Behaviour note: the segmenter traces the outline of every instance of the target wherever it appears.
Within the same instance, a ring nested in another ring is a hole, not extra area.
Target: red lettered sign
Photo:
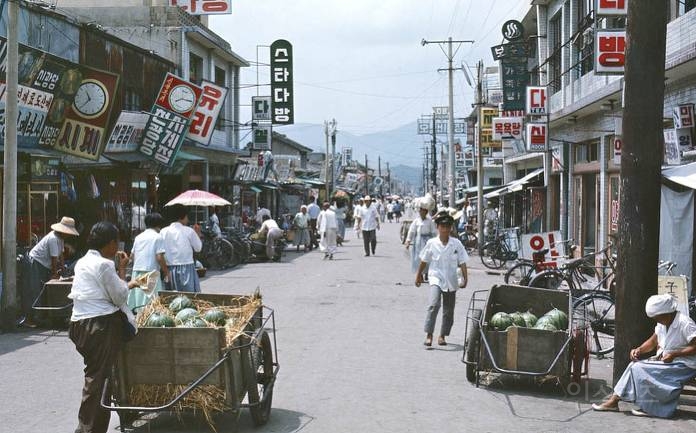
[[[547,95],[547,87],[527,86],[526,113],[529,115],[544,115],[548,114]]]
[[[623,74],[625,61],[626,34],[625,30],[596,30],[595,35],[595,74]]]
[[[597,0],[595,11],[597,16],[626,16],[627,12],[628,0]]]
[[[227,88],[219,86],[211,82],[203,81],[201,86],[203,90],[196,109],[191,118],[191,123],[187,135],[188,138],[201,144],[208,145],[213,134],[214,128],[223,105],[227,92]]]
[[[169,6],[177,6],[184,10],[188,13],[192,15],[228,14],[231,14],[231,0],[169,0]]]
[[[528,123],[526,129],[527,147],[528,151],[533,152],[545,151],[547,147],[548,142],[547,125],[544,123]]]

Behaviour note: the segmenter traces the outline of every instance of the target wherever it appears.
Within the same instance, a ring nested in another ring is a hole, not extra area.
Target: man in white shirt
[[[169,209],[176,220],[160,231],[165,251],[165,257],[170,276],[169,286],[170,290],[193,292],[200,292],[200,282],[195,267],[194,252],[200,252],[202,248],[202,243],[198,233],[188,226],[189,221],[187,208],[182,205],[174,205]]]
[[[266,239],[266,255],[269,260],[279,261],[280,257],[276,257],[275,244],[283,235],[283,231],[279,227],[276,221],[269,216],[265,215],[263,217],[263,222],[258,233]]]
[[[165,251],[163,239],[160,235],[161,228],[164,226],[164,218],[158,213],[152,213],[145,216],[145,224],[147,229],[138,235],[134,240],[130,258],[133,263],[133,268],[131,280],[136,280],[140,277],[154,271],[158,271],[165,281],[169,281],[169,272],[164,255]],[[162,288],[162,278],[157,278],[156,284],[149,294],[139,288],[135,288],[129,292],[128,299],[128,305],[131,310],[139,309],[148,304],[151,300]]]
[[[309,228],[312,246],[315,248],[319,247],[317,236],[317,220],[318,216],[322,209],[318,206],[314,197],[310,195],[309,199],[310,203],[307,207],[307,212],[309,219]]]
[[[270,210],[262,206],[260,206],[256,214],[255,220],[259,226],[263,223],[263,217],[266,216],[271,217],[271,213]]]
[[[329,203],[325,202],[323,205],[323,210],[319,215],[317,221],[321,238],[320,249],[324,254],[324,259],[328,259],[333,260],[333,254],[335,253],[337,246],[337,223],[336,214],[330,207]]]
[[[364,197],[364,205],[360,212],[361,227],[364,246],[365,256],[370,256],[370,251],[374,256],[377,242],[376,235],[376,230],[380,228],[380,223],[378,211],[372,203],[372,198],[368,195]]]
[[[450,235],[454,220],[446,210],[437,214],[434,220],[437,225],[438,236],[428,240],[420,255],[421,260],[416,275],[415,285],[419,287],[423,281],[423,273],[428,265],[428,281],[430,285],[430,294],[425,323],[426,340],[424,344],[431,347],[435,323],[442,299],[443,309],[440,335],[438,339],[438,345],[447,345],[445,337],[449,335],[453,323],[456,294],[457,289],[466,287],[467,281],[467,266],[468,256],[464,247],[458,239]],[[461,281],[458,276],[458,267],[461,272]]]
[[[217,207],[211,207],[210,210],[209,220],[210,228],[215,237],[221,237],[222,235],[220,225],[219,218],[217,214]]]

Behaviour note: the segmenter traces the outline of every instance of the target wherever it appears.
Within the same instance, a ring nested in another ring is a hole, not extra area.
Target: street
[[[500,275],[487,275],[477,256],[471,257],[469,287],[459,292],[454,328],[448,346],[424,350],[422,325],[426,298],[424,287],[416,288],[398,234],[398,225],[386,223],[378,234],[377,256],[363,257],[362,244],[351,231],[348,235],[350,241],[340,248],[333,261],[323,261],[320,252],[298,253],[289,248],[281,263],[252,264],[210,275],[202,281],[204,293],[249,293],[260,286],[265,304],[275,309],[280,367],[269,424],[257,429],[244,409],[239,422],[240,432],[367,432],[542,431],[546,432],[607,431],[610,425],[614,431],[694,431],[694,397],[684,397],[675,420],[640,418],[624,414],[591,412],[590,404],[603,398],[609,390],[605,382],[611,375],[611,359],[591,361],[589,387],[561,390],[549,383],[538,386],[522,380],[494,380],[478,389],[466,381],[461,361],[467,300],[473,290],[487,288],[503,279]],[[0,334],[0,372],[3,383],[0,406],[3,433],[44,433],[72,432],[75,428],[82,381],[82,362],[65,332],[43,330]],[[190,432],[209,431],[202,418],[186,416],[181,423],[175,417],[163,415],[135,430],[145,432]],[[229,431],[230,421],[223,417],[217,425],[219,432]],[[114,430],[119,423],[115,414],[110,424]]]

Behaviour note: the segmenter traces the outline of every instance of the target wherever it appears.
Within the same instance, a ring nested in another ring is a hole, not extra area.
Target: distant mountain
[[[347,147],[352,148],[353,158],[363,164],[367,155],[369,167],[376,170],[378,166],[378,158],[381,158],[382,175],[386,177],[386,166],[389,162],[392,176],[417,186],[420,184],[421,169],[423,161],[423,136],[417,135],[417,125],[415,121],[392,130],[360,135],[354,134],[341,130],[339,122],[336,144],[336,152],[341,152],[342,148]],[[285,127],[277,128],[276,132],[283,134],[305,146],[309,147],[318,152],[326,152],[326,143],[323,125],[311,124],[296,124]]]

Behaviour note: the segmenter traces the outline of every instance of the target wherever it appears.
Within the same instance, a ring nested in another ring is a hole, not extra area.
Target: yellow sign
[[[493,130],[490,128],[484,128],[486,129],[481,129],[480,134],[480,138],[479,142],[481,148],[490,148],[502,150],[502,142],[493,140]]]
[[[498,108],[486,108],[482,107],[480,113],[479,121],[482,129],[488,129],[492,128],[493,124],[493,118],[499,116]]]

